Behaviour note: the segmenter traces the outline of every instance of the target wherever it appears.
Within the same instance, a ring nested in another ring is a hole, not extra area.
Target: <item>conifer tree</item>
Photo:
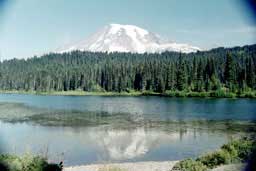
[[[180,54],[178,65],[177,72],[176,80],[177,78],[177,88],[180,92],[181,91],[185,90],[186,86],[186,81],[185,68],[185,64],[183,59],[182,58]]]
[[[234,62],[232,57],[230,53],[228,53],[226,57],[225,68],[224,74],[225,82],[225,83],[228,88],[232,88],[233,84],[234,86],[235,80],[235,75],[234,75],[235,73]]]

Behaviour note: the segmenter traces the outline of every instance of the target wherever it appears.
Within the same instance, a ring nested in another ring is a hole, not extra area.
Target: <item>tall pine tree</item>
[[[233,88],[235,81],[235,68],[233,59],[230,53],[228,53],[226,57],[225,68],[224,74],[225,82],[226,86],[231,89]]]

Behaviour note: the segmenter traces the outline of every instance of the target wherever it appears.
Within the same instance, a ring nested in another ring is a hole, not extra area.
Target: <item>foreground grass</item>
[[[21,157],[19,157],[15,155],[4,154],[0,154],[0,170],[3,171],[61,171],[62,169],[62,164],[52,164],[48,163],[46,159],[38,156],[33,156],[29,154],[27,154]]]
[[[250,162],[254,163],[255,162],[256,142],[252,140],[248,139],[242,139],[238,140],[235,140],[229,143],[224,145],[218,150],[211,153],[209,153],[198,158],[194,160],[192,159],[187,159],[179,162],[173,167],[171,171],[206,171],[217,167],[223,165],[238,163]],[[252,169],[256,169],[256,168],[250,168]]]
[[[166,91],[162,93],[160,93],[149,91],[133,91],[133,90],[126,92],[91,92],[79,90],[71,91],[49,91],[43,92],[33,91],[13,90],[0,90],[0,93],[5,94],[23,94],[44,95],[50,95],[71,96],[154,96],[175,97],[199,97],[204,98],[208,97],[219,98],[256,98],[256,91],[240,92],[235,93],[231,92],[227,92],[222,90],[218,91],[201,92],[183,91]]]

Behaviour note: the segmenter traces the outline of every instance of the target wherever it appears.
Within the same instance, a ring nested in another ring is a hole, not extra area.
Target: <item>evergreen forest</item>
[[[72,52],[59,54],[53,53],[47,54],[40,57],[34,57],[26,59],[15,59],[2,61],[0,64],[0,91],[31,91],[40,92],[63,91],[78,91],[101,92],[149,92],[162,94],[168,92],[228,92],[236,94],[241,94],[245,92],[255,92],[256,86],[256,45],[248,45],[243,47],[223,48],[218,48],[207,51],[200,51],[188,54],[175,52],[166,52],[158,54],[107,53],[74,51]]]

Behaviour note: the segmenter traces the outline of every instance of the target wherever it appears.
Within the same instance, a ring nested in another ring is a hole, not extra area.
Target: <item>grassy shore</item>
[[[49,91],[45,92],[33,91],[26,91],[20,90],[22,91],[14,90],[10,90],[6,91],[0,90],[0,93],[5,94],[25,94],[42,95],[52,95],[69,96],[139,96],[143,95],[143,92],[136,92],[138,91],[130,92],[120,92],[122,93],[116,92],[91,92],[78,90],[72,91]]]
[[[171,171],[208,171],[208,170],[216,168],[220,166],[234,164],[243,163],[247,163],[247,162],[251,165],[249,170],[253,170],[256,169],[254,165],[251,163],[255,163],[255,156],[256,148],[255,139],[247,138],[243,138],[238,140],[234,140],[228,143],[223,145],[220,149],[203,155],[195,159],[186,159],[179,162],[175,164]]]
[[[166,91],[162,93],[160,93],[149,91],[137,91],[117,92],[91,92],[79,90],[71,91],[48,91],[44,92],[34,91],[14,90],[0,90],[0,93],[5,94],[23,94],[44,95],[50,95],[71,96],[154,96],[175,97],[200,97],[205,98],[209,97],[218,98],[256,98],[256,91],[240,92],[235,93],[231,92],[226,92],[222,90],[220,91],[201,92],[181,91]]]

